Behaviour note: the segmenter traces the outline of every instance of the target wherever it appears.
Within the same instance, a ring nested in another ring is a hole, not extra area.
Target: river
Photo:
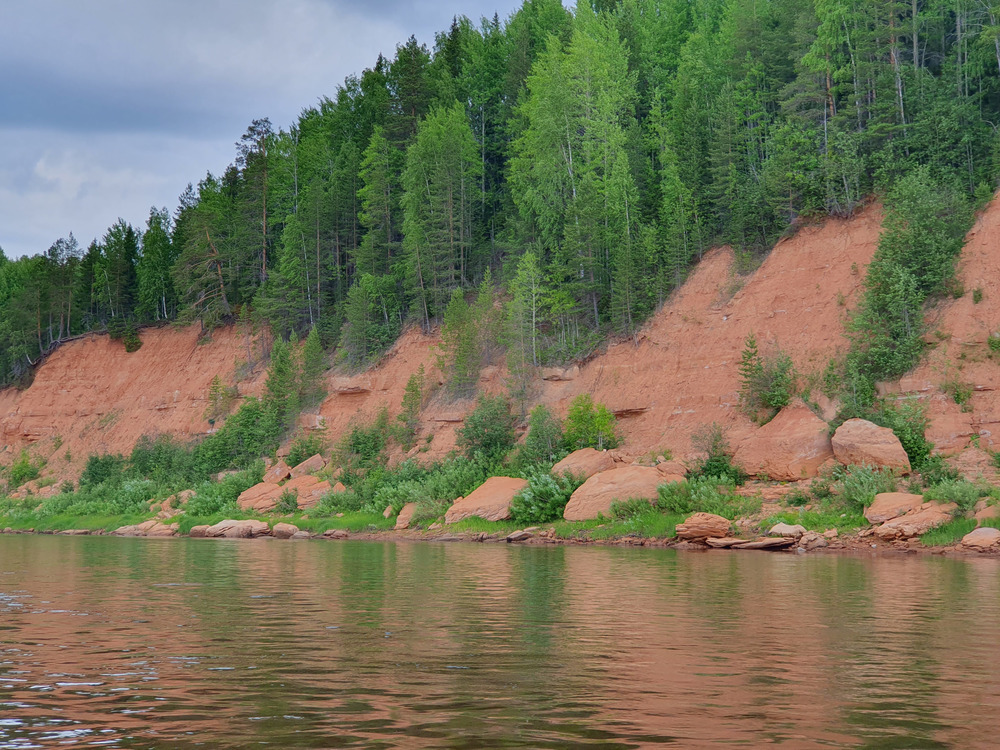
[[[1000,561],[915,557],[886,558],[582,547],[419,543],[160,540],[90,537],[0,536],[0,748],[65,747],[488,747],[684,747],[781,745],[785,747],[966,748],[997,746],[1000,691]]]

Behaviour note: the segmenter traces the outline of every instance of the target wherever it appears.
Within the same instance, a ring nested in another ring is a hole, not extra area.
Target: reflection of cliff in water
[[[29,738],[42,746],[60,741],[236,745],[267,741],[278,746],[357,744],[368,746],[639,746],[675,740],[684,745],[781,742],[790,747],[878,745],[984,747],[993,744],[993,717],[977,708],[1000,699],[999,661],[993,647],[1000,634],[1000,581],[997,561],[694,553],[653,550],[427,544],[152,541],[91,538],[6,537],[0,554],[0,747]]]

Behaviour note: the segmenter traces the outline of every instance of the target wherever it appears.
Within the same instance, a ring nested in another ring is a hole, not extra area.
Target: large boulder
[[[749,474],[781,481],[793,481],[815,477],[823,464],[834,456],[827,423],[816,415],[799,399],[782,410],[769,422],[760,428],[740,446],[733,460]]]
[[[564,511],[564,518],[571,521],[595,519],[600,515],[609,515],[612,503],[637,498],[653,501],[658,498],[657,487],[665,482],[665,478],[656,468],[636,465],[628,465],[597,473],[592,476],[573,493]]]
[[[205,538],[254,538],[268,534],[270,530],[267,523],[256,520],[236,520],[228,519],[219,522],[206,529],[204,534]]]
[[[895,492],[889,493],[880,493],[876,495],[871,505],[866,508],[864,513],[866,520],[873,524],[882,523],[919,509],[923,504],[923,495]]]
[[[309,474],[313,474],[325,468],[326,462],[321,455],[316,454],[292,468],[290,472],[290,476],[293,480],[299,477]]]
[[[112,534],[117,536],[140,537],[171,537],[177,534],[178,524],[164,525],[158,520],[154,519],[139,524],[121,527],[115,530]]]
[[[496,521],[510,518],[510,503],[516,493],[528,485],[527,481],[519,478],[501,477],[491,477],[466,497],[458,499],[446,512],[445,523],[451,524],[473,516],[479,517],[489,521]]]
[[[953,512],[958,508],[955,503],[939,504],[929,502],[923,504],[919,510],[891,519],[875,529],[874,534],[881,539],[888,541],[896,539],[906,539],[919,536],[952,520]]]
[[[1000,529],[989,527],[980,527],[975,529],[963,537],[961,544],[966,547],[983,550],[1000,546]]]
[[[554,465],[552,469],[552,475],[569,474],[586,479],[600,472],[614,468],[615,463],[610,453],[606,451],[600,451],[588,447],[573,452]]]
[[[263,513],[273,511],[284,490],[277,483],[261,482],[246,490],[239,495],[237,503],[242,510],[252,510]]]
[[[832,448],[837,461],[844,465],[869,465],[897,470],[906,475],[911,471],[910,462],[898,438],[889,428],[884,428],[864,419],[850,419],[843,423],[836,431],[832,439]]]
[[[676,537],[685,540],[703,540],[709,538],[723,538],[728,536],[730,527],[730,520],[714,514],[698,512],[690,516],[682,523],[676,526]]]
[[[395,526],[395,530],[400,530],[407,529],[411,522],[417,506],[416,502],[411,502],[404,505],[397,517]]]

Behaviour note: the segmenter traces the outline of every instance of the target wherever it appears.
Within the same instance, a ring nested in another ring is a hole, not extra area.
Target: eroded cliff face
[[[758,428],[738,411],[738,365],[746,336],[753,331],[763,353],[780,346],[806,378],[820,375],[830,359],[846,349],[845,321],[858,300],[866,268],[876,248],[881,220],[880,207],[872,205],[851,219],[830,219],[781,240],[760,267],[745,277],[735,273],[733,253],[726,247],[708,252],[686,283],[637,336],[612,345],[583,365],[541,372],[533,387],[532,402],[548,404],[561,415],[575,396],[586,392],[618,413],[627,451],[632,456],[668,449],[681,459],[691,453],[691,432],[712,421],[726,425],[734,448]],[[49,460],[44,473],[61,479],[77,475],[88,453],[128,452],[141,435],[170,434],[186,440],[210,431],[204,416],[210,382],[215,375],[233,383],[235,363],[247,360],[247,340],[236,330],[221,329],[200,345],[197,327],[143,330],[143,347],[128,355],[120,343],[96,335],[64,345],[42,365],[29,389],[0,391],[0,436],[5,464],[25,446]],[[926,400],[932,417],[931,438],[947,451],[959,450],[975,432],[989,445],[1000,418],[1000,397],[993,389],[998,366],[989,356],[988,338],[1000,320],[1000,205],[989,205],[972,230],[959,273],[967,294],[943,303],[931,313],[933,352],[913,375],[887,387]],[[437,338],[410,329],[377,366],[360,374],[327,373],[329,394],[315,414],[302,415],[303,428],[324,426],[333,440],[353,423],[371,420],[385,406],[393,416],[399,411],[407,379],[423,364],[432,391],[423,412],[416,456],[438,459],[454,447],[454,433],[472,402],[450,402],[438,388]],[[971,411],[963,411],[942,388],[955,380],[972,385]],[[502,365],[483,369],[480,385],[485,392],[503,392],[507,383]],[[237,382],[241,396],[260,394],[264,384],[260,370]],[[832,407],[813,388],[813,397],[832,417]]]

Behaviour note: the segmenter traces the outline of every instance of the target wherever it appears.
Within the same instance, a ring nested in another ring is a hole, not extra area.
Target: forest
[[[1000,106],[1000,0],[581,0],[571,12],[557,0],[527,0],[510,18],[456,19],[428,45],[413,37],[301,113],[295,124],[276,128],[266,116],[252,122],[236,143],[233,163],[220,175],[210,174],[181,192],[175,209],[153,207],[144,227],[119,220],[85,249],[70,235],[33,256],[10,260],[0,252],[0,384],[19,383],[58,342],[87,331],[105,331],[138,347],[138,327],[172,321],[201,323],[205,330],[239,320],[268,325],[280,339],[312,335],[349,367],[366,365],[387,349],[406,325],[444,326],[456,393],[463,393],[463,371],[503,347],[513,370],[582,358],[609,336],[632,333],[669,296],[708,247],[727,242],[749,266],[795,225],[825,215],[850,216],[866,199],[889,196],[888,233],[859,322],[876,327],[894,315],[906,322],[949,275],[930,268],[938,248],[960,237],[944,262],[957,255],[970,207],[989,198],[996,186]],[[856,335],[850,368],[891,372],[911,363],[912,325]],[[487,329],[476,343],[462,333],[470,322]],[[911,243],[919,228],[927,253]]]

